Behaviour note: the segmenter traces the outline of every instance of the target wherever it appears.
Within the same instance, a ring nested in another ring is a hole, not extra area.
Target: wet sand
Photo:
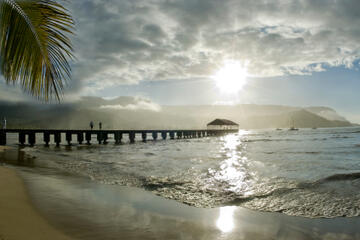
[[[315,219],[299,217],[293,217],[280,213],[267,213],[254,211],[234,206],[208,209],[192,207],[175,201],[162,198],[144,190],[136,188],[101,184],[79,177],[53,173],[45,174],[38,174],[30,171],[20,173],[26,182],[35,205],[41,206],[40,210],[50,221],[69,235],[83,240],[108,239],[215,239],[289,239],[295,240],[299,239],[360,239],[360,218]]]
[[[63,240],[67,240],[71,239],[48,223],[38,212],[33,206],[25,189],[22,179],[16,174],[15,170],[3,167],[0,167],[0,240],[23,240],[25,239],[30,240],[34,239],[38,240],[42,239],[46,240],[50,239]]]
[[[208,209],[191,207],[175,201],[162,198],[142,189],[97,183],[86,178],[71,175],[50,169],[33,167],[33,160],[24,158],[22,154],[20,158],[14,159],[16,153],[7,152],[1,156],[5,162],[14,165],[24,182],[30,197],[31,203],[24,189],[21,179],[17,178],[13,170],[0,168],[1,183],[0,189],[5,189],[10,184],[16,188],[20,186],[21,194],[14,195],[10,199],[8,195],[1,195],[0,208],[0,233],[4,239],[67,239],[64,235],[50,226],[54,226],[65,234],[74,238],[87,240],[104,239],[199,239],[331,239],[360,239],[360,218],[313,219],[300,217],[293,217],[280,213],[269,213],[253,211],[234,206]],[[41,223],[55,231],[39,237],[39,231],[51,231],[44,227],[30,225]],[[27,210],[29,215],[38,217],[34,220],[18,219]],[[17,211],[15,201],[20,201],[19,206],[26,206],[30,209]],[[32,202],[41,214],[41,216],[31,207]],[[3,215],[4,205],[8,215]],[[6,177],[3,173],[9,174],[11,181]],[[22,234],[28,232],[22,236],[10,234]],[[6,221],[7,218],[14,218],[10,221]],[[44,216],[48,223],[41,217]]]

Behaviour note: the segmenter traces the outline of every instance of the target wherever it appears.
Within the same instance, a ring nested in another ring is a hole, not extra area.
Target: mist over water
[[[302,129],[298,131],[253,130],[247,131],[242,130],[237,133],[218,137],[191,139],[149,141],[145,143],[115,145],[111,142],[107,145],[77,145],[70,147],[62,146],[59,150],[54,147],[46,148],[39,144],[33,148],[24,148],[25,153],[35,157],[34,165],[39,168],[54,169],[80,175],[105,184],[116,184],[143,188],[161,196],[194,206],[208,208],[220,206],[235,205],[263,211],[280,212],[290,215],[310,217],[335,217],[342,216],[351,217],[360,215],[360,194],[358,190],[360,186],[360,128],[333,128],[331,129]]]

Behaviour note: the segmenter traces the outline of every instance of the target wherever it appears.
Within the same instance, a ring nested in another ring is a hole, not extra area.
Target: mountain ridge
[[[238,123],[241,128],[251,129],[252,128],[283,128],[290,127],[290,119],[294,120],[295,126],[300,128],[309,127],[339,127],[352,126],[354,125],[338,114],[333,108],[319,106],[302,108],[293,106],[277,105],[244,104],[236,105],[215,105],[177,106],[165,105],[161,106],[145,98],[123,96],[112,99],[105,99],[97,97],[85,97],[73,103],[53,104],[34,104],[23,102],[12,103],[8,102],[0,101],[0,116],[8,119],[8,127],[56,128],[88,128],[89,121],[99,122],[103,123],[104,128],[125,129],[135,129],[166,128],[175,129],[184,128],[188,129],[195,128],[205,128],[207,123],[217,118],[223,118],[231,120]]]

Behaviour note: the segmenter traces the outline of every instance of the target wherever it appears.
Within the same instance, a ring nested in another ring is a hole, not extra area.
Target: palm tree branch
[[[69,61],[73,59],[73,50],[70,39],[67,35],[73,34],[74,22],[66,9],[55,1],[51,0],[32,0],[22,1],[4,0],[0,5],[0,70],[8,83],[13,82],[20,82],[23,88],[31,94],[41,99],[48,100],[55,94],[56,99],[60,99],[60,93],[71,74],[71,69]]]

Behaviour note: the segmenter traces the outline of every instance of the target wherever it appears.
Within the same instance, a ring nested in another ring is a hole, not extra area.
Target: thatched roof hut
[[[210,129],[238,129],[239,127],[240,126],[236,123],[230,120],[224,119],[216,119],[211,122],[207,124],[207,128]]]

